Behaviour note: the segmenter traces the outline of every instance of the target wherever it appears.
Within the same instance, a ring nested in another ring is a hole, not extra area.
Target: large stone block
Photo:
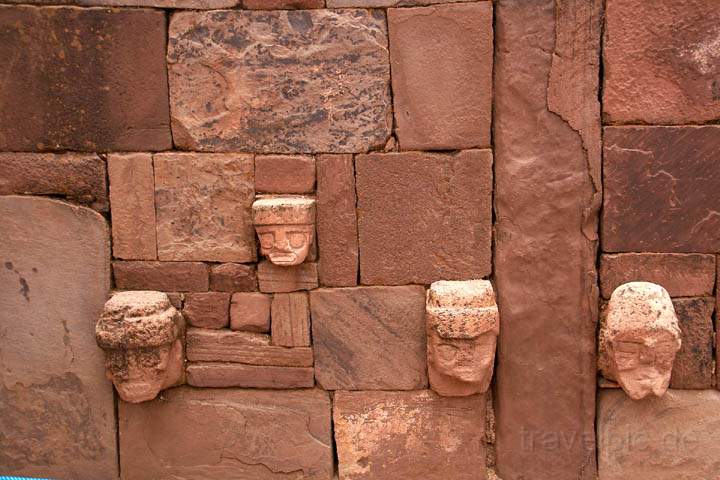
[[[428,284],[438,280],[461,280],[485,277],[491,273],[492,201],[492,153],[488,150],[470,150],[452,154],[439,154],[415,152],[361,155],[356,158],[361,283],[369,285]]]
[[[428,390],[412,392],[335,392],[333,411],[335,437],[339,464],[339,480],[423,479],[428,480],[482,480],[486,479],[485,452],[485,414],[486,400],[484,395],[459,398],[441,397]]]
[[[331,404],[327,393],[315,390],[285,392],[254,390],[216,390],[177,388],[164,392],[163,398],[139,404],[119,403],[121,468],[123,480],[162,480],[179,479],[196,480],[213,478],[231,480],[270,480],[289,479],[332,480],[333,462],[330,420]]]
[[[598,210],[600,199],[600,112],[598,99],[601,0],[500,0],[495,3],[494,143],[495,149],[495,243],[494,270],[502,325],[498,342],[496,379],[496,463],[498,476],[505,480],[589,480],[595,478],[594,424],[596,371],[595,363],[598,292],[595,272]]]
[[[604,53],[603,117],[606,123],[685,124],[706,122],[720,119],[720,39],[717,28],[720,23],[720,8],[715,0],[607,0]]]
[[[603,250],[609,252],[645,251],[656,252],[720,252],[720,197],[716,194],[720,187],[720,175],[707,175],[716,168],[717,153],[720,148],[720,126],[680,127],[605,127],[603,180],[604,186],[603,232],[602,240]]]
[[[329,8],[340,8],[353,7],[366,8],[389,7],[397,7],[418,6],[423,5],[443,3],[464,2],[469,0],[326,0],[327,6]]]
[[[315,356],[316,377],[319,385],[328,390],[408,390],[425,388],[427,384],[425,318],[425,292],[422,286],[404,286],[400,287],[362,287],[335,289],[321,289],[310,292],[313,349]]]
[[[273,153],[322,152],[362,152],[385,144],[390,134],[391,120],[389,85],[390,75],[385,16],[382,11],[356,10],[314,10],[285,11],[246,11],[184,12],[173,15],[170,26],[168,55],[173,133],[176,144],[183,149],[210,151],[244,151]]]
[[[29,197],[5,196],[0,199],[0,338],[0,474],[88,480],[113,480],[117,478],[114,409],[112,385],[105,377],[103,351],[96,346],[93,326],[103,309],[110,286],[110,252],[108,227],[102,216],[91,210],[54,200]]]
[[[208,273],[207,266],[200,262],[168,262],[146,261],[114,261],[113,266],[113,271],[116,289],[125,290],[156,290],[168,292],[208,291]]]
[[[172,147],[169,122],[168,90],[165,60],[166,26],[165,13],[155,10],[60,7],[2,6],[0,10],[0,58],[4,59],[3,87],[0,91],[0,150],[21,151],[45,150],[120,151],[164,150]]]
[[[713,387],[713,344],[714,332],[712,315],[715,308],[715,299],[711,297],[702,297],[698,298],[685,298],[673,299],[673,304],[681,331],[681,347],[674,359],[670,388],[677,389],[708,389]]]
[[[484,1],[417,8],[389,9],[388,14],[394,108],[396,127],[395,131],[401,150],[441,150],[464,149],[490,146],[493,54],[493,21],[492,2]]]
[[[114,7],[121,6],[126,6],[173,9],[192,9],[196,10],[209,9],[232,8],[236,6],[240,0],[76,0],[79,5],[105,5]]]
[[[166,153],[154,155],[155,177],[155,198],[157,218],[158,259],[172,261],[187,260],[230,262],[249,262],[256,260],[255,233],[252,223],[251,209],[254,196],[253,178],[254,174],[253,157],[249,155],[233,154]]]

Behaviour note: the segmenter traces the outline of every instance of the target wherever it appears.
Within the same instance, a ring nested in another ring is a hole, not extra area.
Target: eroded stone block
[[[702,297],[700,298],[683,298],[673,299],[673,304],[678,320],[681,336],[681,346],[675,357],[670,384],[671,389],[708,389],[713,387],[713,322],[712,317],[715,305],[714,297]]]
[[[248,292],[232,294],[230,308],[230,329],[237,330],[264,333],[270,332],[271,308],[272,296],[261,293]]]
[[[314,239],[316,210],[314,199],[307,197],[272,196],[259,198],[252,205],[253,223],[259,239],[261,253],[269,259],[273,264],[286,267],[298,265],[304,262],[307,257]]]
[[[248,265],[233,263],[225,263],[223,264],[213,265],[210,269],[210,289],[214,291],[231,292],[244,292],[257,290],[257,278],[256,267],[253,265]]]
[[[231,294],[224,292],[194,292],[186,294],[184,304],[183,313],[188,323],[192,326],[213,329],[218,329],[227,327],[229,322],[229,309]]]

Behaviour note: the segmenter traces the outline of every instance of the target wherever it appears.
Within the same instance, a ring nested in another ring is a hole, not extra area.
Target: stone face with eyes
[[[304,262],[314,239],[315,221],[315,200],[307,197],[261,197],[253,203],[253,220],[260,243],[261,251],[272,263],[282,266],[291,266],[300,264]]]

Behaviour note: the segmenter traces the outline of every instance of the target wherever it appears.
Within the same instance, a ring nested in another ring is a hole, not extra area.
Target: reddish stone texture
[[[495,31],[496,37],[494,115],[496,235],[494,265],[501,327],[498,342],[496,384],[496,464],[498,476],[506,480],[583,480],[596,479],[594,429],[596,373],[595,353],[598,294],[595,268],[598,208],[600,201],[600,120],[598,94],[601,0],[536,1],[500,0],[495,3]]]
[[[153,162],[151,154],[141,153],[131,153],[129,154],[110,154],[107,159],[112,213],[113,254],[116,258],[140,260],[157,260]]]
[[[229,387],[252,388],[279,389],[309,388],[314,386],[314,371],[312,367],[293,367],[248,365],[236,363],[192,363],[187,366],[187,383],[192,386],[199,387],[208,387],[225,388]]]
[[[257,156],[255,160],[255,190],[259,192],[299,194],[312,192],[315,187],[315,157],[307,156],[273,155]]]
[[[213,329],[226,328],[229,323],[229,314],[230,294],[222,292],[201,292],[199,293],[188,293],[185,298],[183,314],[188,323],[192,326]]]
[[[296,292],[294,293],[279,293],[274,295],[271,310],[271,318],[272,344],[287,347],[304,347],[310,345],[310,316],[307,292]]]
[[[182,308],[184,300],[184,294],[179,292],[166,292],[167,295],[170,302],[174,307],[180,311]]]
[[[0,150],[19,151],[46,150],[119,151],[143,151],[168,149],[172,147],[169,125],[168,90],[165,59],[166,23],[164,11],[121,9],[83,9],[74,7],[40,8],[29,6],[1,6],[0,11],[0,58],[6,59],[3,87],[0,91]]]
[[[492,1],[478,2],[416,8],[389,9],[388,14],[394,109],[396,126],[395,132],[402,150],[443,150],[488,147],[490,143],[493,56]]]
[[[318,283],[317,264],[305,262],[296,266],[285,267],[275,265],[268,261],[263,261],[258,264],[258,272],[259,288],[261,292],[273,292],[284,293],[302,290],[310,290],[318,287]]]
[[[412,6],[433,4],[442,3],[463,2],[469,0],[326,0],[327,6],[329,8],[357,7],[361,8],[384,7],[391,7]]]
[[[360,152],[384,146],[389,137],[392,123],[389,86],[390,70],[387,47],[387,32],[384,12],[376,10],[280,10],[264,12],[235,10],[212,12],[180,12],[172,16],[169,31],[168,60],[173,135],[176,145],[182,149],[208,151],[244,151],[269,153]]]
[[[602,254],[600,261],[600,290],[603,298],[609,299],[614,289],[624,283],[632,281],[645,281],[662,285],[672,297],[703,296],[711,295],[714,290],[716,265],[714,255],[689,254],[626,253],[628,254]]]
[[[268,10],[291,9],[304,9],[321,8],[325,7],[325,0],[242,0],[242,6],[246,9]]]
[[[676,355],[673,366],[670,388],[677,389],[707,389],[713,387],[713,341],[714,335],[712,315],[715,307],[715,299],[711,297],[703,297],[699,298],[689,298],[673,299],[673,303],[681,331],[681,347]]]
[[[650,2],[642,0],[608,0],[606,10],[604,61],[603,118],[607,123],[682,124],[706,122],[720,119],[720,37],[717,27],[720,22],[720,10],[715,0],[658,0]]]
[[[353,159],[351,155],[319,155],[317,159],[317,216],[316,220],[317,238],[320,255],[318,268],[320,284],[324,286],[340,287],[357,285],[358,265],[358,242],[356,206],[355,177]]]
[[[92,5],[123,6],[129,6],[176,9],[194,9],[198,10],[205,9],[212,9],[231,8],[236,6],[240,0],[76,0],[78,4],[91,6]]]
[[[210,269],[210,289],[215,291],[232,292],[240,292],[253,291],[257,290],[257,274],[255,265],[246,265],[234,263],[226,263],[224,264],[213,265]]]
[[[187,260],[233,262],[250,262],[256,260],[255,234],[252,222],[251,208],[254,195],[253,179],[254,175],[253,159],[252,155],[230,154],[167,153],[154,155],[155,177],[155,199],[157,218],[158,255],[160,260]]]
[[[328,390],[409,390],[426,388],[428,383],[426,367],[425,300],[424,288],[420,286],[403,286],[399,287],[362,287],[335,289],[321,289],[310,292],[312,320],[312,336],[317,380],[319,385]]]
[[[69,201],[79,203],[102,212],[108,211],[108,201],[105,163],[98,155],[73,153],[59,154],[0,153],[0,195],[20,194],[64,196]]]
[[[442,397],[428,390],[412,392],[337,392],[334,398],[333,409],[334,429],[341,480],[419,479],[430,480],[482,480],[486,479],[485,426],[486,397],[482,395],[459,398]]]
[[[316,390],[277,392],[273,391],[225,389],[219,390],[185,388],[173,389],[164,393],[162,398],[139,404],[119,403],[118,415],[121,471],[123,480],[185,478],[183,479],[274,480],[306,479],[311,480],[331,480],[333,472],[333,459],[331,433],[331,404],[327,393]]]
[[[116,289],[123,290],[151,290],[184,292],[195,291],[208,291],[208,274],[206,265],[199,262],[166,262],[144,261],[116,261],[112,263]]]
[[[272,296],[261,293],[235,293],[232,297],[230,307],[230,328],[233,330],[240,330],[254,332],[266,333],[270,331],[270,316]]]
[[[716,194],[720,188],[720,176],[717,172],[717,153],[720,148],[720,126],[682,127],[605,127],[603,180],[604,186],[603,232],[602,238],[603,250],[610,252],[644,251],[659,252],[720,252],[720,197]]]
[[[428,284],[438,280],[460,280],[485,277],[491,273],[492,200],[492,153],[488,150],[469,150],[453,154],[437,154],[416,152],[360,155],[356,160],[361,283],[369,285]]]

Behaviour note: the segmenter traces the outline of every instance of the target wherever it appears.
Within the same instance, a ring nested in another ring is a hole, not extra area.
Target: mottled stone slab
[[[253,159],[252,155],[230,154],[165,153],[155,155],[155,198],[157,218],[158,259],[171,261],[188,260],[228,262],[250,262],[256,260],[255,239],[251,211],[254,194],[253,180],[254,174]]]
[[[634,402],[620,390],[602,390],[599,397],[598,418],[598,466],[599,480],[649,479],[658,480],[685,480],[710,479],[717,476],[720,447],[716,439],[720,424],[720,392],[712,390],[689,391],[670,389],[664,396]]]
[[[124,480],[151,479],[159,480],[182,479],[270,480],[291,479],[332,480],[333,460],[331,441],[330,400],[327,393],[316,390],[287,392],[252,390],[217,390],[179,388],[164,392],[163,398],[137,405],[119,402],[121,468]]]
[[[681,347],[675,357],[670,384],[670,389],[707,389],[712,388],[714,381],[713,366],[713,348],[714,330],[712,318],[716,300],[712,297],[700,297],[698,298],[689,298],[673,299],[673,303],[681,331]]]
[[[96,346],[93,326],[102,311],[110,286],[110,252],[108,227],[103,217],[94,211],[55,200],[29,197],[0,196],[0,338],[0,440],[0,474],[58,478],[113,480],[117,478],[114,409],[112,384],[105,379],[103,351]]]
[[[417,6],[442,3],[464,2],[473,0],[326,0],[327,6],[329,8],[336,8],[355,7],[364,8],[387,7],[396,7]]]
[[[257,290],[257,274],[255,265],[248,265],[233,263],[225,263],[211,266],[210,271],[210,289],[215,291],[232,292],[244,292]]]
[[[606,123],[680,124],[701,123],[720,119],[720,33],[716,27],[720,22],[720,10],[715,0],[657,0],[650,2],[639,0],[608,0],[606,10],[604,57],[603,118]]]
[[[307,262],[294,266],[287,267],[283,266],[279,266],[265,260],[258,263],[258,270],[259,288],[261,292],[278,293],[283,293],[304,290],[310,290],[318,287],[318,281],[317,264]]]
[[[598,99],[601,0],[536,1],[502,0],[495,2],[494,142],[495,150],[495,233],[494,270],[500,316],[502,323],[496,360],[496,471],[503,480],[595,480],[594,430],[596,374],[595,361],[598,293],[595,267],[600,183],[600,112]]]
[[[300,9],[323,8],[325,5],[325,0],[242,0],[243,8],[250,9],[266,10],[287,9]]]
[[[226,328],[229,323],[229,309],[231,294],[224,292],[193,292],[186,294],[184,303],[183,314],[189,325],[202,328],[215,329]]]
[[[399,287],[360,287],[336,289],[321,289],[310,292],[313,348],[315,356],[316,376],[320,387],[330,390],[409,390],[426,388],[428,383],[426,366],[425,303],[424,287],[419,286],[403,286]]]
[[[389,85],[390,76],[385,15],[382,11],[358,10],[281,10],[268,12],[246,11],[191,12],[175,14],[170,23],[168,56],[173,136],[179,148],[206,151],[244,151],[274,153],[345,152],[362,152],[385,144],[390,134],[391,116]]]
[[[217,387],[222,388],[231,387],[277,389],[309,388],[314,386],[314,371],[312,367],[261,366],[236,363],[203,363],[190,363],[187,368],[187,384],[197,387]]]
[[[169,121],[168,90],[165,60],[166,26],[165,13],[152,10],[115,9],[63,7],[41,8],[30,6],[0,6],[0,58],[4,59],[3,87],[0,91],[0,151],[64,150],[97,151],[149,151],[172,148]]]
[[[368,285],[399,285],[411,283],[428,284],[438,280],[460,280],[485,277],[491,273],[492,203],[492,153],[488,150],[468,150],[453,154],[438,154],[417,152],[359,155],[356,159],[356,166],[361,283]]]
[[[198,262],[168,262],[146,261],[114,261],[113,266],[113,271],[116,289],[125,290],[153,290],[175,292],[208,291],[208,272],[205,264]]]
[[[278,293],[273,296],[271,311],[272,323],[271,321],[272,341],[273,345],[288,347],[305,347],[310,345],[310,315],[308,297],[306,292],[295,292],[293,293]]]
[[[720,199],[716,192],[720,189],[720,174],[716,173],[717,153],[720,148],[720,126],[680,127],[605,127],[603,171],[604,197],[602,242],[604,252],[715,252],[720,251]]]
[[[255,161],[255,190],[259,192],[297,194],[310,193],[314,191],[316,169],[314,157],[301,155],[268,155],[266,156],[256,156]]]
[[[272,296],[266,294],[254,292],[233,293],[230,306],[230,329],[235,330],[265,333],[270,332],[270,318]]]
[[[484,395],[459,398],[441,397],[430,391],[425,390],[413,392],[336,392],[334,399],[333,410],[334,428],[339,466],[339,480],[421,479],[432,480],[482,480],[486,479],[485,452],[485,416],[486,400]]]
[[[103,5],[115,7],[119,6],[138,7],[160,8],[173,9],[188,9],[199,10],[210,9],[231,8],[236,6],[240,0],[76,0],[79,5]]]

